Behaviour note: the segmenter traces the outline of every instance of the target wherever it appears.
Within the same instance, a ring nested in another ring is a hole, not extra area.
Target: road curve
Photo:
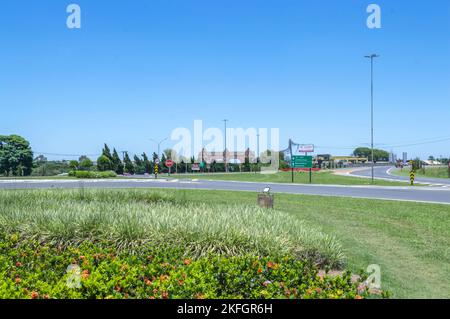
[[[405,176],[401,176],[391,175],[389,172],[390,170],[395,168],[391,166],[385,166],[381,167],[374,167],[374,177],[381,179],[387,179],[392,180],[409,182],[409,177]],[[422,183],[436,185],[450,186],[450,179],[436,178],[416,177],[415,181],[418,183]],[[351,172],[348,174],[352,176],[365,177],[371,177],[371,168],[365,168],[363,169],[359,169]],[[403,169],[408,169],[407,167]]]
[[[75,188],[159,188],[182,189],[219,190],[260,192],[264,188],[270,186],[273,193],[279,193],[313,195],[376,199],[404,201],[424,202],[446,204],[450,204],[450,188],[418,187],[412,188],[408,186],[403,187],[361,186],[316,185],[241,182],[200,180],[152,179],[113,179],[109,180],[0,180],[0,189],[25,189],[62,188],[72,189]]]

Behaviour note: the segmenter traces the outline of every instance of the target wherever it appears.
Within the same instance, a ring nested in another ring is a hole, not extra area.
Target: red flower
[[[81,260],[85,260],[86,257],[84,256],[80,256],[79,259]]]
[[[34,290],[31,294],[31,298],[34,299],[35,299],[39,298],[39,294],[35,291]]]
[[[169,297],[169,293],[167,292],[162,292],[162,298],[164,299],[168,299]]]
[[[50,299],[50,296],[47,294],[45,294],[44,297],[44,299]]]
[[[21,278],[20,277],[16,277],[15,281],[17,284],[21,282]]]
[[[20,262],[16,262],[16,267],[21,267],[22,265],[22,263]]]

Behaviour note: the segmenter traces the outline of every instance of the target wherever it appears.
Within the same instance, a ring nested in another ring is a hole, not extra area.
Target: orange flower
[[[267,267],[271,269],[277,269],[278,267],[278,265],[277,264],[270,261],[269,263],[268,261]]]
[[[359,294],[355,296],[355,299],[359,299],[357,300],[362,299],[363,299],[362,296],[360,296]]]
[[[118,285],[113,289],[117,292],[120,292],[121,291],[121,287]]]
[[[47,294],[45,294],[44,297],[44,299],[50,299],[50,296]]]
[[[187,265],[191,264],[191,260],[189,259],[185,259],[184,262],[185,265]]]
[[[17,284],[21,282],[21,278],[20,277],[16,277],[15,280],[15,281]]]
[[[152,281],[151,281],[147,278],[145,278],[144,281],[145,285],[150,286],[152,285]]]
[[[22,265],[22,263],[20,262],[16,262],[16,267],[21,267]]]
[[[88,278],[90,274],[89,275],[89,270],[83,270],[82,275],[81,275],[83,279],[87,279]]]
[[[258,272],[260,275],[263,271],[260,267],[257,272]]]
[[[180,286],[184,285],[184,281],[180,280],[178,280],[178,282]]]
[[[167,292],[162,292],[162,298],[164,299],[168,299],[169,297],[169,293]]]
[[[84,256],[79,256],[80,261],[81,260],[85,260],[86,257]]]
[[[39,294],[35,291],[34,290],[31,294],[31,298],[34,299],[35,299],[39,298]]]

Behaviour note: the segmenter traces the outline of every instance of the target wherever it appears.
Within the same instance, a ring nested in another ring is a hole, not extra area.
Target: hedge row
[[[119,298],[161,299],[174,298],[301,298],[352,298],[361,299],[369,296],[368,291],[358,282],[352,282],[350,272],[340,276],[319,276],[317,268],[313,264],[299,261],[289,257],[276,258],[252,256],[230,257],[211,256],[191,259],[180,251],[170,251],[144,248],[137,254],[117,253],[115,249],[108,245],[87,243],[65,249],[30,241],[24,242],[19,240],[19,235],[8,235],[2,234],[0,238],[0,298],[59,298],[100,298],[104,299]]]
[[[78,178],[82,179],[86,179],[105,178],[112,178],[117,177],[117,174],[113,171],[101,171],[103,172],[95,171],[84,171],[76,170],[78,171],[73,171],[69,172],[69,176]]]

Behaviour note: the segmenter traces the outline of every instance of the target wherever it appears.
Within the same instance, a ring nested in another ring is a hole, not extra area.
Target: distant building
[[[405,164],[409,163],[408,162],[408,154],[405,152],[403,152],[403,156],[402,157],[404,165]]]
[[[254,152],[247,149],[246,151],[240,152],[237,151],[231,152],[227,150],[223,152],[209,152],[204,148],[198,155],[198,160],[200,161],[203,159],[206,163],[210,164],[214,162],[219,163],[224,163],[225,158],[228,163],[233,164],[244,164],[247,157],[250,163],[256,163],[256,157]]]
[[[436,160],[425,160],[421,161],[423,165],[428,166],[437,166],[442,165],[442,163]]]
[[[332,156],[331,159],[333,161],[336,163],[349,164],[363,164],[368,162],[368,158],[359,157],[349,156]]]

